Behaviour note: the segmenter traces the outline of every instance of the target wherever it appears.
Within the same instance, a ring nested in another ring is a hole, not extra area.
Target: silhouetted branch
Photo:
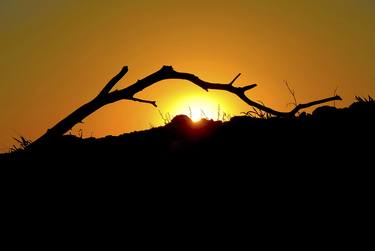
[[[194,75],[189,73],[185,73],[177,72],[170,66],[163,66],[160,70],[143,79],[139,81],[133,85],[120,91],[115,97],[111,97],[115,100],[121,99],[125,97],[125,93],[129,92],[134,94],[141,91],[147,87],[159,81],[167,79],[180,79],[187,80],[195,84],[203,89],[207,91],[210,89],[217,90],[222,90],[230,92],[236,95],[249,105],[257,108],[263,111],[271,114],[275,116],[285,117],[289,117],[294,116],[300,110],[318,104],[335,100],[341,100],[340,96],[330,97],[330,98],[299,105],[289,112],[280,112],[256,102],[248,98],[245,94],[246,91],[252,89],[258,85],[254,84],[242,87],[236,87],[232,85],[235,80],[239,77],[239,73],[229,84],[216,83],[212,83],[204,81]]]
[[[216,90],[222,90],[227,91],[236,95],[249,105],[275,116],[286,117],[294,116],[300,110],[315,105],[335,100],[342,100],[339,96],[332,97],[304,104],[297,105],[291,112],[282,112],[274,110],[266,106],[249,99],[245,94],[245,92],[257,86],[256,84],[249,85],[242,87],[236,87],[232,85],[238,78],[240,75],[239,73],[232,81],[227,84],[206,82],[194,75],[189,73],[176,72],[171,66],[163,66],[161,69],[150,75],[123,89],[111,91],[114,86],[128,71],[128,67],[125,66],[116,76],[111,79],[94,99],[80,107],[47,131],[45,134],[35,141],[33,145],[42,141],[47,141],[63,135],[77,124],[82,121],[88,116],[105,105],[121,100],[131,100],[151,104],[156,107],[156,102],[135,98],[134,96],[146,88],[160,81],[170,79],[179,79],[189,81],[207,91],[211,89]]]
[[[244,86],[246,87],[241,87],[244,92],[245,92],[258,86],[256,85],[258,84],[251,84],[253,85]]]
[[[238,78],[239,76],[240,78],[241,73],[239,73],[229,84],[229,85],[233,85],[233,84]]]
[[[295,90],[290,87],[288,83],[288,81],[285,81],[286,86],[290,94],[291,94],[294,101],[292,104],[296,107],[298,105],[297,102],[298,104],[295,94]],[[290,103],[288,104],[289,106]]]
[[[320,104],[325,103],[332,101],[338,100],[342,100],[342,98],[340,96],[336,95],[336,96],[319,100],[310,102],[309,103],[301,104],[297,105],[290,113],[294,115],[300,110],[303,109]]]
[[[126,66],[124,67],[123,67],[121,71],[114,77],[108,82],[99,94],[98,97],[101,97],[109,93],[114,86],[128,71],[128,67]]]
[[[135,97],[128,99],[131,100],[138,102],[147,103],[153,105],[155,107],[157,107],[156,101],[150,101],[137,98],[133,98]]]

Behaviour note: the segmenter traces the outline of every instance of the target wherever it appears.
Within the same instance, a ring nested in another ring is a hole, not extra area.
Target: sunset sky
[[[193,73],[206,81],[228,83],[237,73],[243,73],[235,84],[242,85],[257,83],[258,87],[248,92],[248,96],[276,109],[289,111],[292,99],[284,83],[285,79],[295,89],[298,101],[303,102],[333,96],[335,89],[344,100],[338,106],[347,106],[353,101],[355,95],[375,95],[375,0],[369,0],[214,0],[189,0],[0,0],[0,152],[6,151],[14,142],[12,138],[21,135],[34,140],[72,111],[98,94],[107,81],[120,71],[122,66],[129,65],[129,71],[116,87],[121,88],[156,71],[164,65],[171,65],[178,71]],[[159,101],[157,109],[150,105],[126,101],[122,101],[102,108],[72,130],[75,135],[82,128],[84,137],[94,136],[117,135],[124,132],[146,129],[163,124],[158,109],[164,113],[189,113],[189,106],[195,111],[203,110],[208,116],[216,118],[217,108],[220,103],[221,110],[234,115],[247,111],[249,107],[233,95],[219,91],[206,92],[188,82],[171,80],[161,82],[140,93],[137,97]]]

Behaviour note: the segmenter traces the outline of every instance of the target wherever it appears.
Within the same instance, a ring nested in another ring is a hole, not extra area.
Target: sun
[[[189,108],[189,116],[193,122],[197,122],[201,120],[202,119],[202,115],[204,114],[201,114],[200,111],[199,113],[197,108],[196,110],[196,107],[191,108],[190,106]]]
[[[201,120],[201,119],[216,120],[220,119],[221,108],[218,102],[214,99],[200,96],[190,96],[179,100],[178,102],[174,104],[172,110],[171,114],[175,115],[184,114],[190,117],[193,122],[197,122]]]

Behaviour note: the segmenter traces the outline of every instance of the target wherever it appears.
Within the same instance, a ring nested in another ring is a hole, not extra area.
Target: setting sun
[[[191,110],[191,114],[188,115],[190,115],[190,116],[193,122],[197,122],[203,118],[205,118],[205,114],[206,114],[203,109],[194,108],[190,108],[189,110],[189,114]],[[212,117],[209,119],[213,119]]]
[[[174,115],[184,114],[190,117],[194,123],[202,119],[217,120],[221,120],[225,111],[219,101],[209,97],[201,96],[189,96],[185,98],[180,100],[175,104],[171,108],[171,115],[176,116]]]

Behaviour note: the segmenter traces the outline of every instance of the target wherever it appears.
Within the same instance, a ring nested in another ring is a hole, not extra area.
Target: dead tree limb
[[[103,97],[108,94],[111,90],[117,83],[128,71],[128,67],[126,66],[124,67],[123,67],[121,71],[114,77],[108,82],[102,90],[97,97],[98,98]]]
[[[116,84],[128,71],[128,67],[123,67],[121,71],[107,83],[98,95],[94,99],[83,105],[59,122],[33,143],[51,140],[55,138],[63,135],[76,125],[76,124],[81,122],[88,116],[107,104],[113,103],[122,100],[131,100],[151,104],[156,107],[156,101],[142,100],[133,96],[150,86],[162,80],[175,79],[187,80],[207,91],[211,89],[214,90],[222,90],[227,91],[236,95],[249,105],[257,108],[272,115],[282,117],[293,117],[300,110],[315,105],[335,100],[341,100],[340,96],[336,96],[307,103],[297,105],[294,109],[289,112],[280,112],[249,99],[245,94],[245,92],[257,86],[256,84],[249,85],[242,87],[237,87],[233,86],[234,83],[240,75],[239,73],[230,83],[213,83],[204,81],[194,75],[189,73],[177,72],[170,66],[163,66],[160,70],[150,75],[123,89],[111,91]]]

